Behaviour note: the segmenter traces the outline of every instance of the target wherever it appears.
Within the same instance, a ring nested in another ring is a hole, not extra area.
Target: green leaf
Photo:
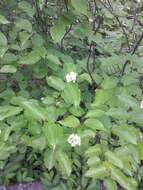
[[[138,134],[136,130],[133,126],[130,125],[126,126],[128,125],[124,126],[118,126],[116,125],[112,127],[112,133],[120,137],[120,140],[123,140],[132,144],[135,144],[136,146],[137,142],[137,136]]]
[[[18,5],[20,9],[21,9],[25,12],[26,12],[28,16],[33,17],[33,16],[35,12],[34,8],[31,6],[31,4],[26,1],[21,1]]]
[[[96,110],[91,110],[87,113],[85,117],[88,118],[93,118],[100,117],[106,114],[105,113],[104,111],[99,109],[94,109]]]
[[[50,60],[50,63],[54,64],[61,65],[61,63],[58,57],[52,54],[48,54],[47,57],[49,63]]]
[[[84,73],[79,76],[79,80],[80,82],[85,81],[86,81],[90,84],[92,84],[92,81],[90,75],[88,73]]]
[[[100,121],[96,119],[87,119],[84,123],[86,126],[94,130],[97,130],[106,131],[106,129],[102,123]]]
[[[26,44],[31,36],[32,35],[27,32],[27,31],[23,31],[19,33],[19,36],[21,44],[21,48],[23,48]]]
[[[134,179],[130,178],[129,178],[120,171],[120,170],[113,167],[112,167],[111,171],[111,175],[112,179],[117,181],[121,186],[128,190],[136,190],[137,184]]]
[[[62,173],[67,176],[70,176],[72,170],[71,165],[71,161],[67,155],[67,154],[61,151],[58,151],[56,155],[58,156],[56,158],[59,163]]]
[[[58,77],[54,76],[49,76],[51,77],[46,77],[47,82],[49,86],[54,88],[55,89],[59,91],[62,91],[63,90],[65,85],[62,79]]]
[[[129,118],[129,114],[125,109],[121,108],[112,108],[110,109],[106,112],[107,117],[108,116],[110,116],[116,119],[128,119]]]
[[[0,15],[0,24],[9,24],[10,22],[2,15]]]
[[[54,167],[55,163],[56,153],[55,154],[55,149],[51,149],[53,150],[47,150],[44,155],[44,163],[47,169],[48,168],[50,170]]]
[[[61,16],[57,22],[52,28],[51,26],[50,32],[52,37],[55,42],[60,42],[64,35],[66,31],[66,27],[70,24],[70,21],[64,16],[62,16],[62,18]]]
[[[29,20],[25,19],[19,18],[16,22],[15,24],[17,28],[21,29],[19,30],[24,30],[30,32],[31,34],[32,30],[32,25]]]
[[[110,162],[114,165],[122,169],[123,169],[124,166],[122,161],[120,157],[119,159],[118,155],[117,157],[116,154],[110,151],[107,151],[106,153],[105,151],[105,155],[109,162]]]
[[[0,109],[0,121],[1,121],[9,117],[19,114],[23,109],[19,107],[11,106],[1,106]]]
[[[110,77],[106,76],[101,85],[103,88],[104,89],[111,89],[116,87],[119,80],[120,79],[118,79],[114,77]]]
[[[0,69],[0,73],[14,73],[18,70],[17,69],[15,66],[11,65],[5,65]]]
[[[71,115],[72,116],[66,116],[68,117],[64,118],[65,119],[58,122],[63,125],[68,127],[75,128],[79,126],[80,124],[79,120],[75,117]]]
[[[104,181],[105,185],[107,188],[107,190],[117,190],[117,186],[116,182],[110,179],[105,179]]]
[[[48,123],[45,125],[44,124],[43,130],[44,134],[49,145],[53,148],[54,148],[61,143],[61,139],[63,138],[63,130],[60,126],[50,122]]]
[[[43,35],[41,35],[37,33],[35,33],[32,37],[32,43],[34,47],[40,47],[44,48],[44,40],[42,36]]]
[[[101,146],[99,144],[94,146],[88,148],[88,150],[84,153],[88,156],[97,156],[101,154],[102,154]]]
[[[87,163],[89,166],[90,167],[97,167],[100,163],[101,161],[99,157],[94,156],[94,157],[89,158],[87,162]]]
[[[0,47],[7,46],[7,39],[5,35],[1,32],[0,33]]]
[[[139,104],[136,100],[136,99],[130,96],[124,95],[118,95],[119,100],[125,105],[126,105],[134,109],[139,109],[139,107],[140,109]]]
[[[88,170],[85,174],[86,177],[91,177],[95,179],[104,179],[105,176],[109,176],[107,175],[109,174],[106,167],[102,164],[103,165],[99,164],[101,165],[96,167],[97,168],[92,168]]]
[[[45,109],[41,106],[39,105],[37,101],[32,99],[30,100],[26,100],[25,98],[19,97],[15,97],[13,98],[12,98],[11,102],[16,105],[18,105],[24,109],[26,116],[26,117],[30,119],[30,120],[33,119],[40,121],[43,120],[47,120],[47,113],[46,109]]]
[[[31,139],[30,146],[34,148],[32,149],[40,150],[41,151],[46,148],[46,141],[44,137],[45,136],[42,136],[38,137],[34,137]]]
[[[87,0],[71,0],[72,5],[76,10],[77,11],[85,15],[87,15]]]
[[[90,139],[95,137],[95,133],[91,130],[88,129],[84,130],[81,134],[80,132],[80,136],[83,140],[86,139]]]
[[[125,86],[132,84],[135,84],[139,82],[139,81],[135,73],[130,73],[125,75],[124,75],[121,80],[121,81],[124,85]]]
[[[76,74],[76,67],[74,63],[70,62],[66,62],[65,64],[64,62],[63,71],[65,77],[68,73],[72,72],[75,72]]]
[[[36,50],[34,51],[35,50],[32,51],[26,55],[21,58],[19,62],[19,64],[24,64],[31,65],[37,63],[41,58],[39,54],[38,54]]]
[[[80,102],[80,90],[77,84],[69,83],[67,83],[65,87],[63,92],[62,93],[62,97],[65,101],[67,103],[72,104],[76,107],[77,106],[79,106]]]
[[[114,91],[112,90],[96,90],[96,93],[95,100],[92,105],[93,106],[98,106],[102,105],[108,101],[112,98],[113,94]]]
[[[29,132],[33,135],[40,135],[41,133],[41,126],[39,122],[33,121],[35,122],[31,121],[33,122],[29,122],[28,128]]]

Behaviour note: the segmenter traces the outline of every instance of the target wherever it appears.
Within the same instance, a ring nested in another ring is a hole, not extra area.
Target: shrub
[[[138,1],[117,1],[109,0],[105,1],[69,0],[52,1],[42,0],[27,0],[23,1],[11,0],[1,0],[0,5],[0,124],[0,184],[10,184],[20,182],[27,182],[37,180],[42,182],[46,189],[59,190],[82,190],[104,189],[115,190],[120,186],[127,190],[141,189],[142,181],[143,140],[142,127],[143,122],[142,81],[143,66],[142,61],[142,40],[143,36],[142,29],[142,3]]]

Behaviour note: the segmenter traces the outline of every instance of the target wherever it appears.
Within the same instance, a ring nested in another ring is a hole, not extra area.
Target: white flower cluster
[[[140,104],[140,108],[143,109],[143,99]]]
[[[79,146],[81,145],[81,141],[80,136],[79,136],[76,134],[71,134],[68,138],[68,140],[67,140],[69,144],[71,144],[72,147]]]
[[[75,72],[71,72],[67,74],[66,77],[66,81],[69,82],[74,82],[75,84],[77,75]]]

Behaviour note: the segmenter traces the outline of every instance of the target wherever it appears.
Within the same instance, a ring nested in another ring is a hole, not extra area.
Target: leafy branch
[[[129,53],[131,48],[130,47],[129,38],[123,25],[119,18],[119,16],[115,13],[111,3],[109,0],[107,0],[108,4],[108,6],[100,0],[99,0],[100,2],[104,7],[105,8],[112,14],[117,21],[122,30],[123,33],[125,37],[128,49]]]
[[[134,55],[136,52],[140,44],[143,39],[143,31],[139,39],[138,40],[135,44],[131,53],[131,55]],[[129,62],[129,60],[126,60],[126,61],[123,67],[122,72],[121,74],[124,75],[125,70]]]

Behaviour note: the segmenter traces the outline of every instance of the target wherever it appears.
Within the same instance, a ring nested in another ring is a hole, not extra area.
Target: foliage
[[[140,103],[143,98],[142,93],[143,86],[142,81],[143,66],[142,62],[143,16],[143,6],[140,1],[90,0],[21,0],[1,0],[0,5],[0,184],[8,184],[41,180],[45,188],[50,190],[89,190],[98,189],[117,190],[119,186],[127,190],[142,189],[143,169],[142,165],[143,155],[143,111]],[[68,139],[72,135],[73,148]],[[75,142],[80,138],[81,142]]]

